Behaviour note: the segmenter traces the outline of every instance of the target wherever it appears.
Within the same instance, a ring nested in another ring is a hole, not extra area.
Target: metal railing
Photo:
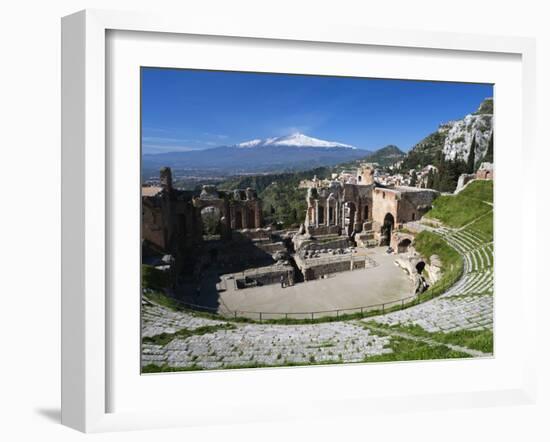
[[[277,312],[255,311],[237,310],[225,312],[219,312],[220,316],[236,319],[239,318],[246,318],[256,320],[260,322],[271,320],[309,320],[314,321],[323,318],[344,318],[348,316],[370,316],[375,312],[380,314],[384,314],[390,310],[394,310],[403,309],[412,305],[419,300],[418,296],[415,295],[395,300],[365,306],[304,312]]]
[[[285,321],[292,320],[302,320],[313,321],[325,318],[345,319],[349,316],[357,317],[372,316],[375,314],[384,314],[393,311],[407,308],[420,302],[420,296],[413,295],[407,297],[366,306],[304,312],[275,312],[259,311],[231,310],[225,306],[221,306],[217,308],[200,305],[179,300],[175,300],[178,304],[184,308],[201,312],[206,312],[223,319],[247,319],[261,322],[275,320]],[[431,296],[428,298],[423,297],[422,302],[431,299],[436,296]]]

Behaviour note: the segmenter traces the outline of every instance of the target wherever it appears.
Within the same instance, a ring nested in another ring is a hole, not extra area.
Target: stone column
[[[255,228],[260,228],[262,224],[262,213],[261,208],[259,203],[258,201],[255,205]]]
[[[248,210],[245,206],[241,211],[241,219],[242,227],[243,229],[248,228],[249,228],[247,221],[247,210]]]
[[[235,215],[235,211],[234,208],[230,207],[230,225],[231,229],[235,229],[236,221]]]
[[[315,219],[315,227],[317,227],[319,226],[318,217],[318,200],[315,200],[315,211],[314,215]]]

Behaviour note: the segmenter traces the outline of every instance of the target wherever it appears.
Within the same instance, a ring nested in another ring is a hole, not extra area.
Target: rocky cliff
[[[473,138],[475,138],[475,163],[482,161],[488,149],[489,141],[493,128],[493,98],[487,98],[481,103],[476,112],[466,115],[463,119],[447,122],[440,125],[437,131],[433,132],[414,146],[408,153],[403,162],[403,169],[418,168],[437,163],[441,155],[447,160],[461,159],[466,162],[468,157]]]
[[[482,160],[486,154],[493,126],[492,98],[484,100],[478,109],[474,114],[469,114],[460,120],[447,123],[439,129],[446,132],[445,143],[444,141],[443,152],[446,160],[453,160],[457,158],[467,161],[473,138],[475,138],[475,161],[478,162]]]

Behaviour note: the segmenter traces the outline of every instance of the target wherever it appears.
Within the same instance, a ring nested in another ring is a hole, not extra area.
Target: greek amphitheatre
[[[436,359],[492,356],[493,300],[492,173],[472,178],[452,196],[421,187],[380,185],[375,178],[375,167],[362,163],[351,176],[342,174],[329,180],[310,179],[300,184],[307,189],[307,209],[299,229],[278,230],[263,225],[261,202],[253,188],[219,192],[214,186],[204,186],[199,195],[174,188],[170,168],[161,169],[159,185],[142,187],[143,223],[142,227],[143,263],[161,274],[167,290],[144,286],[142,300],[142,366],[144,372],[174,371],[367,362],[415,359]],[[472,205],[470,216],[455,223],[437,215],[457,205],[458,199]]]

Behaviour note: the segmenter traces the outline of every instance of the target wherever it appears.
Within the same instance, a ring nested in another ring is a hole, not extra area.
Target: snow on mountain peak
[[[262,143],[262,140],[260,139],[256,139],[252,140],[238,144],[237,146],[240,147],[244,148],[255,147]]]
[[[328,141],[315,138],[297,132],[290,135],[280,137],[270,138],[263,140],[256,139],[238,144],[237,147],[246,148],[250,148],[264,146],[282,146],[305,147],[316,147],[335,148],[333,147],[356,149],[355,147],[347,144],[332,141]]]

